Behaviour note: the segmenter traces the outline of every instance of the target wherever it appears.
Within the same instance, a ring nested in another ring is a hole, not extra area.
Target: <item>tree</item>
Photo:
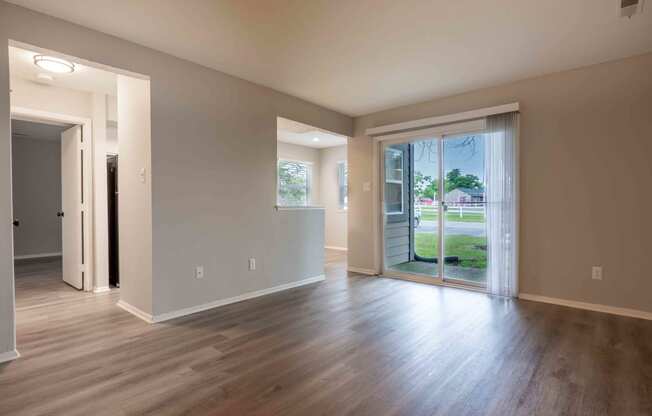
[[[284,161],[279,161],[278,168],[279,204],[291,206],[296,205],[305,205],[308,203],[309,175],[308,169],[306,165],[300,162]]]
[[[434,200],[436,196],[437,192],[437,183],[433,180],[431,176],[425,176],[419,171],[415,171],[415,184],[414,188],[416,198],[429,198]]]
[[[477,176],[470,174],[462,175],[460,169],[453,169],[447,173],[445,181],[445,188],[447,193],[455,189],[463,188],[472,189],[484,189],[483,184]]]

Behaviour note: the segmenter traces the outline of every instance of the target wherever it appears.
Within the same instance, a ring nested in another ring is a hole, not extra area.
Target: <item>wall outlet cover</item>
[[[195,278],[200,279],[204,278],[204,267],[202,266],[197,266],[195,269]]]

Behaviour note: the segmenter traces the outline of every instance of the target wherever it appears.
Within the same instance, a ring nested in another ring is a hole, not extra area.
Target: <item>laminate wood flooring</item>
[[[652,415],[652,322],[526,301],[501,299],[470,291],[346,273],[346,253],[327,251],[326,281],[219,308],[151,326],[114,305],[119,300],[119,291],[94,295],[75,291],[61,282],[59,262],[17,266],[17,342],[22,358],[0,365],[0,415],[396,415]]]

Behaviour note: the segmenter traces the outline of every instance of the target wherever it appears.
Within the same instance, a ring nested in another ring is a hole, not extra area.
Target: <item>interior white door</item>
[[[62,247],[63,269],[63,281],[78,289],[83,289],[84,277],[83,273],[84,258],[83,235],[84,231],[83,216],[84,193],[83,184],[83,161],[82,130],[81,126],[75,126],[61,133],[61,163],[62,185]]]

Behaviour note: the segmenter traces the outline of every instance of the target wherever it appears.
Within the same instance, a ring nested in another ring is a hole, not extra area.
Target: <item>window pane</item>
[[[403,183],[404,179],[403,170],[403,151],[400,149],[389,147],[385,149],[385,205],[387,214],[403,214]]]
[[[341,209],[347,208],[348,204],[348,191],[347,187],[348,181],[348,174],[346,162],[338,162],[338,174],[339,196],[339,204]]]
[[[386,148],[385,157],[386,182],[402,182],[403,178],[403,153],[401,150],[390,148]]]
[[[310,204],[310,171],[309,167],[306,163],[280,160],[278,167],[278,204],[282,206],[304,206]]]

